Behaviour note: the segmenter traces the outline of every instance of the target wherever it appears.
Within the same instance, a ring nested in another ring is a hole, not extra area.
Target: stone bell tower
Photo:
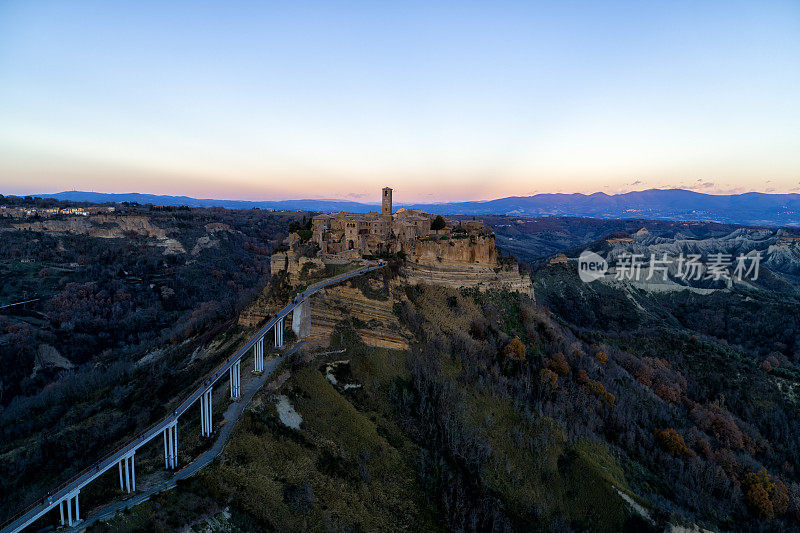
[[[392,216],[392,189],[388,187],[384,187],[382,190],[382,214],[385,216]]]

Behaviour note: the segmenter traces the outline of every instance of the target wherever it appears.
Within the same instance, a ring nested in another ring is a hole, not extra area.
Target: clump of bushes
[[[745,475],[742,480],[742,486],[748,506],[753,513],[762,518],[770,519],[782,514],[787,510],[789,501],[787,488],[779,478],[770,475],[764,467],[758,472],[752,472]]]
[[[673,428],[667,428],[662,430],[656,429],[654,433],[656,441],[663,450],[674,456],[682,456],[688,454],[689,450],[682,435],[678,431]]]
[[[552,390],[557,389],[558,385],[558,375],[550,369],[545,369],[540,370],[540,382],[544,385],[548,386]]]
[[[559,352],[556,352],[546,361],[545,366],[557,374],[562,377],[567,376],[570,372],[570,367],[563,353]]]
[[[598,381],[589,381],[586,385],[590,393],[599,398],[610,407],[613,407],[616,399],[614,395],[608,392],[602,383]]]
[[[515,337],[508,343],[504,349],[504,356],[508,359],[518,362],[524,362],[526,359],[526,352],[524,344],[522,343],[520,339]]]

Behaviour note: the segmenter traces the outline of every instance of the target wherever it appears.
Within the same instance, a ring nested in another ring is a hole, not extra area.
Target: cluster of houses
[[[99,214],[112,213],[115,211],[115,207],[111,206],[71,207],[66,208],[52,207],[44,207],[24,206],[18,207],[12,206],[0,205],[0,217],[17,218],[29,218],[34,217],[47,218],[61,215],[76,216],[87,216]]]
[[[466,236],[492,233],[484,227],[483,221],[465,221],[461,223],[432,215],[421,210],[402,208],[393,213],[392,206],[392,189],[387,187],[382,190],[382,211],[362,214],[346,213],[316,215],[312,220],[312,238],[323,254],[337,254],[351,250],[361,254],[374,254],[404,252],[417,241],[431,237],[448,237],[452,235]],[[437,217],[441,221],[436,224]]]

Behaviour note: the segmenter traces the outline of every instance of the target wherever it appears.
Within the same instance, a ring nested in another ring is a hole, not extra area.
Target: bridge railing
[[[23,517],[27,514],[41,507],[43,509],[51,505],[50,499],[56,503],[71,492],[71,486],[78,483],[83,478],[99,471],[101,466],[105,463],[115,458],[110,464],[115,464],[119,459],[114,457],[119,455],[123,455],[128,451],[136,446],[136,441],[165,422],[167,419],[153,423],[135,437],[133,442],[119,447],[103,455],[101,459],[92,465],[86,467],[58,485],[52,490],[40,501],[36,501],[10,518],[7,522],[7,525]]]

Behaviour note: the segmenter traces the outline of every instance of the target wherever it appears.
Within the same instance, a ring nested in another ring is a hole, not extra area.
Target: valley
[[[420,263],[387,255],[385,268],[324,289],[311,298],[303,345],[244,406],[227,443],[206,467],[138,505],[91,522],[90,531],[189,530],[531,530],[654,531],[678,527],[733,530],[794,530],[800,518],[800,426],[795,414],[800,406],[798,251],[792,230],[662,221],[486,217],[499,249],[498,267],[472,266],[436,252]],[[180,210],[135,206],[114,214],[120,234],[110,234],[109,216],[45,225],[8,226],[0,235],[11,239],[4,265],[9,301],[34,294],[41,299],[4,313],[3,353],[5,393],[2,404],[4,508],[6,516],[169,410],[177,399],[296,294],[312,284],[357,267],[346,261],[327,263],[290,233],[304,224],[303,214]],[[579,279],[575,261],[584,248],[611,258],[626,253],[763,251],[762,275],[753,283],[683,285],[671,272],[669,291],[608,276],[588,284]],[[85,516],[119,495],[112,476],[81,496]],[[196,430],[181,432],[181,463],[190,463],[210,446]],[[160,483],[159,450],[142,455],[139,476],[143,488]],[[137,246],[142,260],[116,266],[114,249]],[[121,292],[129,294],[138,317],[151,305],[151,322],[131,322]],[[105,346],[99,355],[82,341],[88,335]],[[120,327],[136,328],[140,340],[134,344]],[[162,409],[148,408],[154,395],[162,400]],[[222,421],[223,399],[213,416]],[[158,244],[173,238],[181,248]],[[230,284],[238,279],[247,296]]]

